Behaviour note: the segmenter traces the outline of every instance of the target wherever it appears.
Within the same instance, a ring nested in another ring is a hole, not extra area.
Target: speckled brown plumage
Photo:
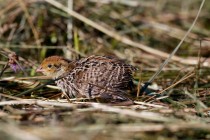
[[[103,56],[92,56],[75,61],[71,61],[58,56],[52,56],[45,59],[42,63],[38,70],[45,75],[50,76],[54,79],[60,78],[56,82],[57,86],[59,86],[64,94],[71,98],[74,97],[100,98],[106,100],[106,102],[120,102],[129,100],[125,95],[126,90],[131,88],[133,84],[132,79],[132,72],[137,69],[132,66],[121,61],[120,60]]]

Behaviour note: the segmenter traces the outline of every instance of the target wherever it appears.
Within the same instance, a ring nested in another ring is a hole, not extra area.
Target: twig
[[[157,108],[168,108],[160,105],[154,104],[143,102],[138,101],[134,101],[135,104],[147,106]]]
[[[36,45],[37,46],[33,45],[23,45],[25,44],[21,45],[18,45],[12,44],[5,46],[5,44],[1,44],[0,42],[0,49],[1,47],[10,48],[17,48],[32,49],[44,49],[42,48],[49,49],[59,49],[57,50],[62,49],[64,50],[65,49],[77,54],[81,55],[83,57],[87,56],[83,53],[78,51],[73,48],[69,48],[68,46],[68,48],[65,46],[43,46],[42,44],[42,47],[40,47]]]
[[[172,85],[157,93],[160,94],[169,89],[173,87],[187,79],[196,74],[194,72],[190,74],[181,79]]]
[[[19,98],[14,96],[8,95],[1,93],[0,92],[0,96],[1,96],[12,99],[17,100],[22,100],[22,98]]]
[[[177,124],[164,124],[166,125],[160,124],[147,124],[137,125],[133,124],[119,125],[118,128],[120,131],[129,132],[146,132],[163,131],[165,129],[169,130],[173,132],[181,131],[182,130],[191,129],[193,128],[197,130],[197,129],[201,129],[210,130],[210,126],[209,128],[208,124],[194,123],[181,123]]]
[[[35,86],[40,83],[36,81],[31,81],[23,80],[26,78],[20,78],[10,77],[6,77],[8,78],[4,78],[0,80],[1,81],[9,81],[16,82],[22,84],[26,84],[30,86],[33,86],[31,85]],[[46,87],[53,89],[61,89],[59,87],[51,85],[46,85]],[[35,79],[36,78],[32,78],[30,79]],[[27,78],[29,79],[31,78]],[[37,77],[36,79],[38,79]]]
[[[73,35],[72,37],[73,31],[73,20],[71,16],[69,16],[67,22],[67,45],[66,47],[70,49],[74,48],[73,47],[72,41],[73,39]],[[66,58],[72,59],[73,57],[72,51],[67,50],[69,51],[64,50],[64,54]],[[67,5],[69,10],[73,10],[73,0],[67,0]]]
[[[0,78],[1,78],[4,72],[8,67],[8,61],[5,66],[4,64],[4,66],[1,71],[0,74]]]
[[[32,99],[21,99],[23,100],[18,100],[4,101],[0,102],[0,106],[11,105],[19,105],[24,104],[22,105],[27,104],[33,105],[31,104],[41,105],[41,106],[45,105],[50,106],[48,105],[52,106],[63,107],[71,108],[77,106],[76,104],[63,103],[56,101],[47,101]]]
[[[117,113],[122,115],[126,115],[139,118],[146,120],[161,122],[168,122],[175,121],[164,117],[159,114],[151,112],[139,112],[127,109],[123,109],[119,108],[106,105],[98,103],[84,103],[87,104],[88,104],[95,108],[100,109],[103,111],[108,112],[112,112]],[[76,103],[80,103],[84,104],[83,102],[74,102]]]
[[[128,6],[135,7],[139,6],[152,8],[156,7],[154,5],[154,2],[150,1],[152,2],[149,1],[146,1],[142,2],[138,0],[88,0],[91,2],[107,4],[114,3],[120,4]]]

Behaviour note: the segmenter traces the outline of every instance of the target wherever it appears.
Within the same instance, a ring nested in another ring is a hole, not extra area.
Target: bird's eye
[[[49,63],[48,68],[51,68],[53,66],[50,64]]]

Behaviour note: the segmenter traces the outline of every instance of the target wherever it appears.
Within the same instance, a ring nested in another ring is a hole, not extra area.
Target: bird
[[[106,103],[117,104],[122,103],[129,104],[133,104],[133,101],[126,96],[126,92],[132,89],[134,84],[133,83],[133,78],[132,74],[138,69],[130,64],[127,64],[123,61],[116,58],[105,56],[99,56],[93,55],[88,57],[77,60],[70,60],[65,58],[61,56],[51,56],[44,59],[36,71],[40,72],[44,75],[48,76],[55,80],[56,85],[60,88],[65,96],[69,98],[76,98],[85,97],[90,99],[95,98],[100,100]]]

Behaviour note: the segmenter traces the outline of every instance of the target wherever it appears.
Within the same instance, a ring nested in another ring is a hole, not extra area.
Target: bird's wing
[[[133,68],[132,66],[124,63],[115,59],[111,59],[106,57],[96,56],[93,56],[80,60],[79,64],[75,70],[77,70],[77,73],[75,79],[75,84],[77,84],[77,86],[86,96],[91,97],[102,95],[104,93],[113,93],[111,94],[123,92],[121,91],[129,88],[130,84],[132,84],[132,78],[131,73],[132,75]]]

